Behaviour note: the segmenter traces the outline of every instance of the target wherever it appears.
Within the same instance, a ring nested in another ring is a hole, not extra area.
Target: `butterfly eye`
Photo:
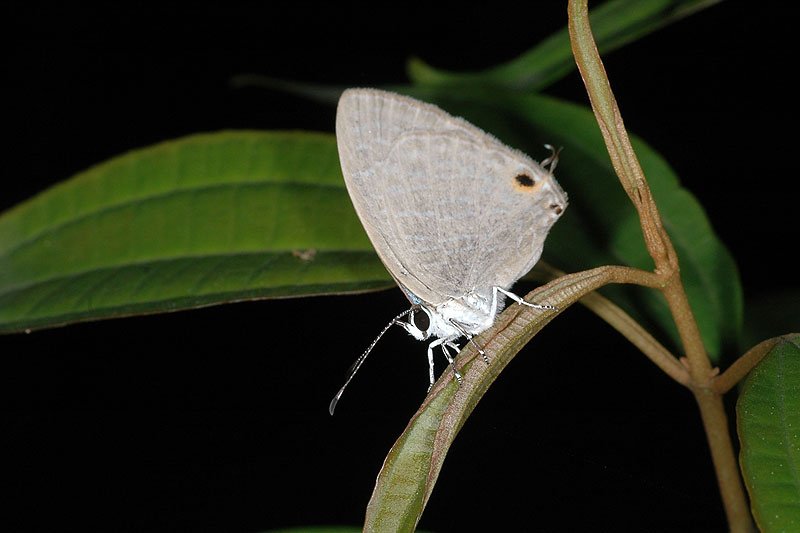
[[[422,332],[426,332],[430,326],[430,318],[427,312],[423,308],[419,307],[412,312],[410,318],[411,322],[416,328]]]

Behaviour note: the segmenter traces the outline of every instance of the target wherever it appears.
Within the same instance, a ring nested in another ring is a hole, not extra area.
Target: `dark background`
[[[360,524],[382,459],[424,397],[427,381],[425,347],[398,329],[387,334],[331,418],[326,408],[352,361],[390,318],[407,306],[399,290],[367,295],[242,303],[171,314],[106,321],[0,338],[3,439],[3,485],[15,495],[3,505],[10,530],[201,531],[252,531],[313,524]],[[5,209],[91,165],[126,151],[195,132],[235,128],[333,130],[334,108],[258,89],[230,89],[230,76],[247,72],[310,82],[365,86],[405,82],[404,61],[412,53],[443,69],[477,69],[510,59],[566,24],[565,2],[528,2],[537,5],[522,11],[507,4],[434,10],[405,4],[362,11],[341,6],[323,11],[303,3],[199,6],[186,10],[135,3],[86,9],[46,6],[6,7],[5,128],[8,135],[0,209]],[[559,318],[522,351],[481,402],[453,445],[420,526],[430,530],[725,530],[725,521],[699,418],[691,395],[666,377],[600,320],[576,305]],[[783,3],[730,1],[711,8],[608,55],[604,61],[628,126],[662,153],[707,210],[716,230],[738,260],[747,298],[762,298],[798,282],[786,249],[797,246],[795,135],[796,90],[790,81],[792,36]],[[547,92],[582,103],[587,101],[578,75],[570,75]]]

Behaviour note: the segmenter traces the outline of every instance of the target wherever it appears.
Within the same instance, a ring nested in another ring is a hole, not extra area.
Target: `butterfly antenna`
[[[540,165],[545,168],[549,166],[549,171],[551,174],[554,172],[558,162],[560,153],[562,151],[563,147],[556,149],[550,144],[545,144],[544,146],[551,151],[551,155],[541,162]]]
[[[384,334],[403,317],[409,314],[414,309],[412,308],[401,313],[392,319],[372,342],[362,355],[358,358],[350,368],[348,376],[344,384],[331,401],[329,407],[329,412],[332,417],[336,406],[346,388],[369,354]]]

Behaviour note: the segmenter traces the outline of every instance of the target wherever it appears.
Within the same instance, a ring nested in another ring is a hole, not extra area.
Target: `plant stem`
[[[688,386],[694,395],[699,407],[718,481],[730,529],[734,531],[752,531],[752,524],[738,469],[721,395],[712,386],[715,374],[704,347],[698,326],[688,301],[681,279],[677,255],[665,230],[645,177],[628,137],[622,118],[594,41],[589,23],[587,0],[570,0],[568,7],[569,17],[569,31],[574,55],[614,167],[622,185],[638,212],[646,246],[655,264],[655,272],[663,281],[661,291],[666,299],[679,333],[686,356],[685,360],[691,380]]]
[[[737,461],[729,431],[729,428],[722,397],[709,388],[700,389],[691,388],[699,407],[702,420],[711,454],[730,531],[736,533],[748,533],[754,530],[749,508],[742,484]]]
[[[689,387],[694,396],[699,408],[729,526],[732,532],[748,532],[753,530],[752,521],[744,492],[721,393],[713,390],[712,383],[716,374],[705,351],[699,331],[677,271],[671,275],[671,282],[663,290],[677,327],[685,350],[691,381]]]

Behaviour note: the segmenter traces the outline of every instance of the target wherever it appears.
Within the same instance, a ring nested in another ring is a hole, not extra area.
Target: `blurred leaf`
[[[361,291],[393,286],[393,282],[374,253],[349,201],[340,172],[334,136],[325,134],[245,131],[197,135],[130,152],[85,171],[0,215],[0,333],[124,315],[170,311],[244,299],[286,297]]]
[[[341,94],[349,86],[342,86],[301,82],[278,78],[257,74],[242,74],[232,77],[229,83],[232,87],[237,89],[251,87],[260,88],[293,94],[314,101],[325,104],[336,105]]]
[[[752,510],[760,529],[765,532],[780,531],[800,531],[800,334],[783,337],[746,378],[737,405],[737,426],[741,445],[740,460],[746,485],[750,494]]]
[[[444,372],[387,456],[380,473],[367,510],[364,531],[413,531],[422,513],[435,484],[450,446],[466,420],[489,387],[522,347],[530,341],[542,328],[577,300],[608,281],[607,274],[614,268],[602,267],[597,269],[564,276],[536,289],[524,297],[529,301],[552,304],[558,307],[558,311],[543,311],[512,305],[499,316],[494,326],[475,339],[484,349],[491,363],[486,365],[470,342],[459,353],[458,364],[464,381],[459,385],[453,380],[451,372]]]
[[[570,204],[565,214],[554,227],[545,245],[543,258],[560,269],[574,272],[606,264],[623,264],[647,270],[653,270],[653,263],[644,245],[638,216],[622,188],[612,166],[594,116],[588,108],[541,95],[521,95],[495,90],[462,90],[455,94],[448,90],[416,88],[409,91],[475,123],[510,144],[541,160],[549,153],[541,145],[547,143],[564,147],[556,172],[557,178],[568,194]],[[659,154],[640,139],[632,135],[632,142],[658,205],[666,228],[679,255],[682,278],[706,346],[712,358],[718,360],[723,350],[738,345],[742,319],[742,291],[736,266],[730,254],[715,234],[702,208],[692,194],[681,186],[676,175]],[[652,332],[661,331],[662,340],[670,340],[672,348],[680,346],[679,337],[666,304],[659,292],[638,287],[608,287],[602,291]]]
[[[575,64],[566,27],[515,59],[480,72],[466,73],[449,72],[436,69],[413,57],[407,65],[408,75],[414,83],[422,85],[495,85],[519,91],[537,91],[549,86],[575,69]],[[590,19],[594,36],[600,53],[607,53],[673,22],[718,2],[720,0],[611,0],[591,10]],[[568,18],[565,4],[564,13],[564,23]]]

